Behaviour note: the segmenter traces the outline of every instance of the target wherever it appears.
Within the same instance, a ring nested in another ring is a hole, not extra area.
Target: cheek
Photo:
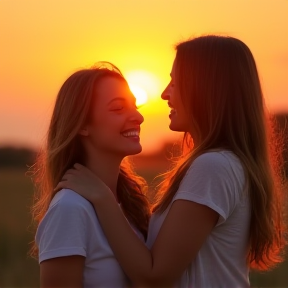
[[[89,140],[95,148],[100,149],[105,149],[111,145],[111,143],[115,143],[116,142],[115,137],[115,133],[113,133],[113,130],[109,129],[110,128],[106,129],[107,127],[105,126],[100,127],[96,128],[98,129],[94,129],[93,133],[90,133],[90,138]]]
[[[173,102],[177,104],[179,106],[181,103],[181,99],[180,94],[177,88],[175,87],[171,88],[170,91],[171,99],[173,99]]]
[[[174,123],[180,131],[185,132],[187,132],[189,129],[189,123],[190,121],[189,116],[188,116],[186,111],[182,105],[179,106],[177,110],[177,117],[175,117],[174,122]]]
[[[116,122],[112,116],[108,113],[110,112],[105,111],[105,113],[99,113],[92,118],[91,121],[91,126],[92,126],[96,129],[102,130],[100,129],[105,129],[105,127],[113,127],[113,121]]]
[[[97,121],[97,125],[94,125],[95,136],[97,136],[101,137],[101,135],[105,135],[105,137],[115,134],[116,131],[119,131],[119,124],[117,128],[117,123],[114,123],[108,120],[104,120],[104,119],[100,121]]]

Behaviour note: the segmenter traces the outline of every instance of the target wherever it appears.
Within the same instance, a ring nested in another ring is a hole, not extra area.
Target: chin
[[[133,155],[135,155],[141,153],[142,149],[142,145],[141,147],[140,143],[138,147],[134,147],[132,148],[131,146],[131,149],[127,149],[126,152],[126,156]]]
[[[132,155],[138,154],[142,152],[142,146],[140,146],[137,150],[136,148],[133,154],[131,152],[131,156]]]
[[[180,128],[175,125],[173,125],[172,122],[169,126],[169,129],[176,132],[184,132],[184,130]]]

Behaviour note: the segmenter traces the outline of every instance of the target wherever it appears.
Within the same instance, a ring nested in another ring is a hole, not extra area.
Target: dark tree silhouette
[[[33,150],[28,148],[18,148],[7,146],[3,146],[5,147],[0,147],[0,168],[27,168],[32,165],[35,161],[36,153],[37,152]]]

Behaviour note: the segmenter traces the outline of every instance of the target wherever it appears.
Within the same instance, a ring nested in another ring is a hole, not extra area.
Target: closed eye
[[[124,109],[124,107],[123,106],[119,107],[121,106],[117,107],[114,107],[109,110],[114,111],[120,111]]]

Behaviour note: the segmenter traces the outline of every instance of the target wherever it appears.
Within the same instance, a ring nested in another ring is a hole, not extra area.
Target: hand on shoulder
[[[65,188],[70,189],[77,193],[91,202],[94,206],[98,204],[107,198],[111,198],[113,194],[107,185],[98,177],[90,170],[86,167],[80,164],[76,163],[72,169],[68,169],[65,173],[61,181],[57,185],[54,190],[57,191]]]

